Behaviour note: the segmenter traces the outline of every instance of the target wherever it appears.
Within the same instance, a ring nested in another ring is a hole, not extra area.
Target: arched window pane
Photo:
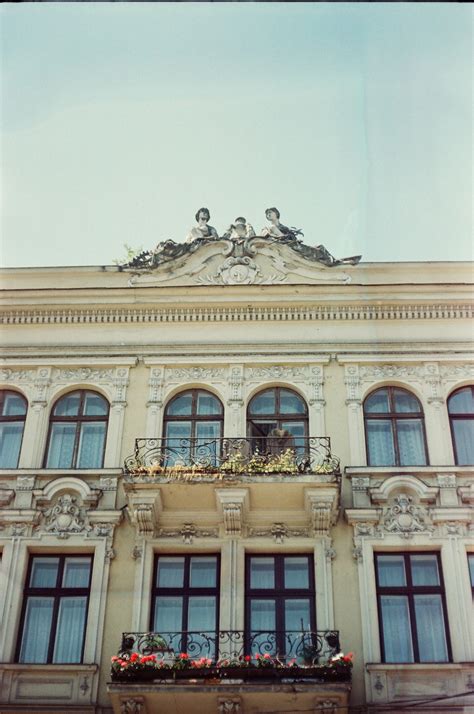
[[[397,389],[393,389],[394,399],[394,411],[402,413],[407,412],[421,413],[421,407],[418,399],[411,394],[405,391]]]
[[[101,468],[103,461],[108,419],[109,405],[105,398],[95,392],[82,390],[65,395],[58,400],[52,412],[48,445],[45,462],[46,468]]]
[[[449,414],[474,414],[474,389],[471,387],[467,387],[457,392],[450,397],[448,403]]]
[[[280,389],[280,412],[283,414],[306,414],[306,406],[303,400],[298,395],[293,392],[284,389]]]
[[[105,399],[99,395],[91,393],[87,393],[85,397],[84,404],[84,414],[88,416],[106,416],[108,413],[108,405]]]
[[[184,416],[191,415],[192,405],[192,393],[185,393],[187,394],[180,395],[172,400],[168,406],[166,411],[168,416]]]
[[[368,397],[365,402],[364,407],[365,412],[370,413],[387,413],[391,410],[389,408],[388,393],[387,391],[382,389],[383,390],[379,390]]]
[[[276,411],[275,390],[267,390],[254,397],[250,403],[249,408],[249,412],[254,415],[274,414]]]
[[[197,415],[203,416],[220,415],[222,412],[222,407],[219,401],[216,397],[209,393],[203,392],[198,392],[197,403]]]
[[[2,416],[26,416],[26,404],[24,399],[18,395],[14,393],[10,392],[11,393],[6,393],[3,401]]]
[[[79,412],[80,402],[80,392],[70,394],[66,395],[59,400],[56,405],[54,411],[54,416],[77,416]]]

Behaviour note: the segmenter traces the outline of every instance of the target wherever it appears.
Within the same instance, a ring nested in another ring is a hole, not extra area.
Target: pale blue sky
[[[236,216],[245,215],[258,231],[265,223],[264,208],[277,205],[284,223],[304,229],[307,244],[324,243],[336,257],[362,252],[364,261],[472,259],[472,7],[458,4],[161,3],[39,3],[2,6],[2,263],[7,266],[108,264],[123,255],[123,243],[150,248],[162,239],[184,240],[199,206],[209,206],[213,224],[221,233]]]

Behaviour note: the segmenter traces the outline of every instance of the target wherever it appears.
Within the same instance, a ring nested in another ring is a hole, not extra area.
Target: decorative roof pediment
[[[129,263],[120,267],[130,275],[129,286],[154,285],[216,285],[220,286],[233,285],[322,284],[345,284],[351,281],[349,266],[357,265],[361,256],[339,260],[334,259],[323,246],[307,246],[293,234],[279,238],[253,235],[243,237],[230,235],[215,237],[196,238],[190,242],[180,244],[170,240],[158,244],[155,250],[143,252]]]

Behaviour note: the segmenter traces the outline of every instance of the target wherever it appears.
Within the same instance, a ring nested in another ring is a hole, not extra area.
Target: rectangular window
[[[381,638],[382,657],[384,662],[449,662],[451,658],[447,626],[445,597],[440,562],[438,553],[377,553],[375,557],[379,618]]]
[[[253,655],[266,653],[291,658],[297,654],[296,649],[301,646],[303,633],[315,631],[314,563],[311,555],[248,555],[246,563],[246,650]]]
[[[203,657],[214,659],[216,654],[218,623],[219,581],[220,559],[218,555],[161,555],[156,557],[153,583],[151,629],[163,636],[173,654],[188,653],[191,658],[196,659]]]
[[[89,599],[92,567],[92,556],[76,555],[35,555],[30,558],[27,576],[17,657],[17,661],[24,663],[78,663],[82,662]]]

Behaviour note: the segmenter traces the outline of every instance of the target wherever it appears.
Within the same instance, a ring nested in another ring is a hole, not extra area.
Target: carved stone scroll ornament
[[[45,519],[44,531],[56,535],[60,538],[68,538],[71,534],[79,533],[90,530],[83,508],[77,503],[77,498],[67,493],[59,497],[55,505],[45,511],[44,515]]]
[[[142,697],[137,698],[130,698],[125,700],[121,700],[120,705],[120,710],[121,714],[146,714],[144,701]]]
[[[384,509],[383,522],[383,527],[387,532],[397,534],[404,538],[411,538],[415,533],[424,532],[432,529],[426,522],[426,509],[413,504],[413,499],[409,495],[402,493],[395,497],[394,502],[390,507]]]

